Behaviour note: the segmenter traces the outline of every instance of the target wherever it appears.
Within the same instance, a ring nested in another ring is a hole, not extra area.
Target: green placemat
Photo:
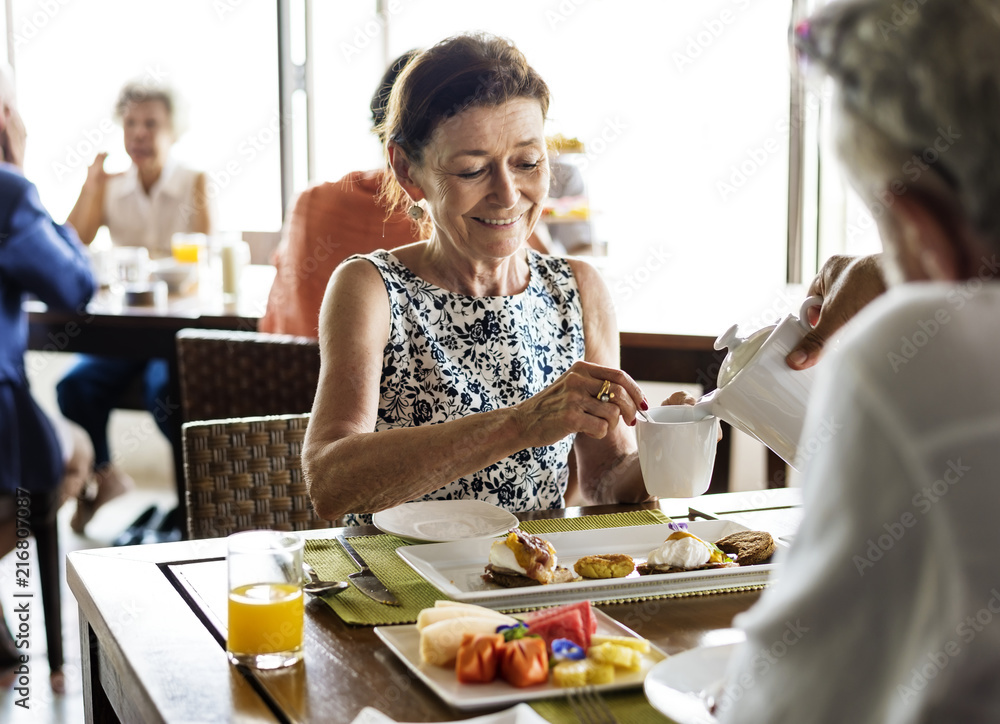
[[[352,587],[338,595],[323,599],[346,623],[356,625],[381,625],[414,623],[421,609],[433,606],[435,601],[447,597],[417,574],[396,553],[396,547],[413,544],[397,536],[383,535],[351,537],[351,543],[379,579],[395,594],[401,606],[389,606],[375,602]],[[519,525],[522,530],[536,535],[576,530],[583,530],[668,523],[670,519],[659,511],[653,510],[570,518],[524,521]],[[324,580],[345,580],[350,573],[356,572],[357,568],[335,540],[311,539],[305,543],[305,558]]]
[[[672,720],[659,713],[649,703],[641,689],[602,694],[603,699],[618,721],[624,724],[669,724]],[[537,713],[552,724],[579,724],[579,720],[565,698],[552,698],[529,703]]]

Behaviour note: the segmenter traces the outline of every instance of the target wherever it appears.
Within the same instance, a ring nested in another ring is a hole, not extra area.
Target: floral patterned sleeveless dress
[[[581,298],[568,260],[526,250],[530,273],[529,287],[517,295],[498,297],[472,297],[447,291],[419,278],[387,251],[380,250],[362,257],[375,265],[383,279],[390,303],[390,335],[385,349],[376,431],[438,423],[513,405],[527,399],[551,384],[585,354]],[[514,512],[561,507],[569,473],[568,458],[575,436],[571,435],[553,445],[522,450],[469,476],[462,477],[418,500],[479,499]],[[371,515],[347,515],[346,526],[370,522]]]

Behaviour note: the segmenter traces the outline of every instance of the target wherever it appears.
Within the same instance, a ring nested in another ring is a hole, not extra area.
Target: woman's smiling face
[[[425,199],[438,237],[448,246],[456,247],[471,257],[482,259],[509,257],[523,245],[540,217],[549,186],[549,172],[544,135],[544,120],[540,104],[532,98],[517,98],[499,106],[474,107],[440,123],[424,148],[422,164],[410,167],[410,177]]]

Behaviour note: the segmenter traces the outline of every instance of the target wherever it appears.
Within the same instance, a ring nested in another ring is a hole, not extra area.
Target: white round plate
[[[662,661],[651,669],[644,680],[644,693],[652,706],[678,724],[716,724],[718,720],[709,712],[705,700],[698,694],[714,687],[725,675],[731,655],[739,643],[707,647],[700,647],[686,651]]]
[[[443,542],[494,537],[502,534],[518,525],[519,521],[512,513],[484,501],[474,500],[445,500],[441,501],[420,501],[408,503],[373,514],[373,523],[381,531],[416,541],[431,542]]]

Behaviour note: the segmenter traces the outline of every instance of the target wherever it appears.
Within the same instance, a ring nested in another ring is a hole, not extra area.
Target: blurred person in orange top
[[[335,182],[327,182],[311,187],[299,195],[291,212],[285,236],[271,260],[278,271],[269,295],[266,311],[258,326],[260,332],[318,337],[319,312],[327,285],[334,270],[344,259],[357,254],[365,254],[380,248],[396,248],[425,238],[430,228],[408,217],[402,209],[389,207],[380,196],[380,190],[386,183],[387,168],[352,172]],[[420,51],[410,50],[395,59],[384,74],[370,103],[374,130],[380,128],[384,122],[389,96],[397,75]],[[548,248],[536,233],[526,242],[536,250],[547,254]]]

